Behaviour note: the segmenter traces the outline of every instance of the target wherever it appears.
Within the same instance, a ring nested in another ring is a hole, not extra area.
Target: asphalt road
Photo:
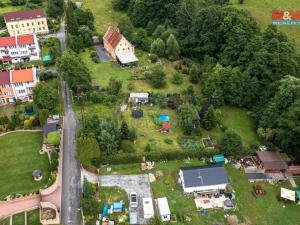
[[[76,158],[76,134],[78,129],[79,123],[76,118],[76,116],[72,108],[71,98],[70,95],[70,91],[66,83],[62,81],[62,93],[64,104],[65,117],[64,118],[64,135],[63,160],[62,183],[62,195],[61,218],[61,223],[65,225],[78,225],[78,211],[80,199],[81,191],[81,185],[80,166]],[[61,28],[56,34],[52,35],[60,40],[62,53],[66,50],[66,44],[65,25],[64,23],[61,24]]]

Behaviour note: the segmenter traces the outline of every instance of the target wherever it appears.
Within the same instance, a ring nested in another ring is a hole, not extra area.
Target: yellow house
[[[4,18],[8,32],[11,36],[21,35],[34,34],[45,34],[49,33],[49,32],[46,15],[43,9],[32,9],[34,10],[29,10],[14,12],[6,13],[4,14]]]

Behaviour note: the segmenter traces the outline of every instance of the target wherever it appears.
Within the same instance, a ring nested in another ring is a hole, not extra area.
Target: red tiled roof
[[[4,18],[6,22],[19,20],[23,20],[39,18],[45,17],[45,13],[43,9],[32,9],[34,10],[29,10],[14,12],[5,13],[4,16]]]
[[[32,44],[34,44],[34,36],[32,35],[24,35],[20,36],[17,36],[17,40],[19,45]],[[0,37],[0,47],[11,46],[17,45],[16,44],[16,38],[14,37]]]
[[[0,71],[0,85],[5,84],[10,84],[10,72],[8,71]]]
[[[113,48],[117,48],[116,47],[122,38],[122,36],[119,32],[118,28],[110,26],[109,27],[104,37],[104,38]]]
[[[25,69],[21,70],[18,70],[12,71],[12,79],[11,83],[28,82],[32,82],[33,80],[33,70],[31,69]]]

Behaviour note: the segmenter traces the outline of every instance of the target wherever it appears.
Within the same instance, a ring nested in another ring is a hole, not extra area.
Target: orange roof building
[[[19,99],[23,101],[31,101],[32,99],[32,90],[35,85],[39,82],[36,71],[36,67],[35,69],[34,67],[29,69],[15,70],[0,72],[0,104],[4,104],[11,103],[15,102],[16,99]]]

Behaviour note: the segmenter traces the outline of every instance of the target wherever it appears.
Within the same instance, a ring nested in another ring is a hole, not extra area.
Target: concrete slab
[[[143,213],[142,198],[149,197],[153,198],[152,197],[152,195],[149,178],[148,174],[142,174],[138,175],[112,175],[100,176],[100,186],[109,187],[119,187],[125,190],[129,197],[130,192],[137,192],[138,198],[138,208],[136,209],[138,217],[138,220],[139,224],[147,224],[148,220],[143,218]],[[134,209],[130,209],[131,211]],[[101,192],[101,187],[100,190]]]

